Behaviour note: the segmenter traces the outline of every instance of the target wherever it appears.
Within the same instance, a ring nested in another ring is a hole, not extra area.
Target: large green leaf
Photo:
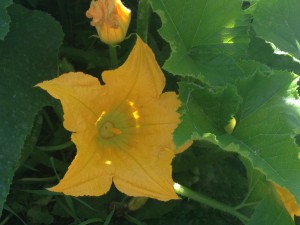
[[[296,0],[261,0],[257,2],[256,9],[254,12],[254,20],[253,25],[258,37],[265,39],[266,41],[274,43],[281,51],[284,51],[289,53],[298,59],[300,59],[300,43],[299,45],[300,38],[299,19],[300,5],[300,1]]]
[[[58,50],[62,40],[63,34],[60,25],[52,18],[47,14],[37,11],[31,11],[17,5],[14,5],[9,8],[9,13],[12,19],[11,28],[4,41],[0,41],[0,76],[1,80],[0,87],[0,150],[0,169],[1,173],[0,180],[0,213],[2,210],[4,201],[8,193],[10,184],[20,156],[22,147],[27,135],[30,133],[35,116],[41,107],[49,103],[48,97],[40,92],[41,91],[32,87],[43,80],[49,79],[56,75],[58,66],[57,63]]]
[[[9,16],[7,12],[7,7],[12,4],[12,0],[1,0],[0,3],[0,40],[2,40],[4,39],[6,35],[9,30],[10,17]]]
[[[177,145],[183,144],[186,139],[205,139],[218,145],[225,150],[237,152],[246,158],[250,160],[254,167],[258,169],[266,175],[267,179],[277,183],[281,186],[289,189],[296,197],[300,203],[300,162],[298,157],[299,149],[294,140],[295,135],[299,133],[300,125],[300,117],[299,102],[296,87],[297,80],[295,75],[288,72],[284,72],[278,71],[274,72],[270,71],[263,74],[254,63],[253,75],[237,82],[237,93],[242,98],[242,102],[237,101],[237,97],[233,91],[231,95],[226,94],[226,88],[223,94],[214,93],[209,89],[205,89],[202,87],[193,86],[187,82],[180,83],[180,97],[182,101],[181,114],[182,112],[182,121],[175,133],[175,140]],[[237,121],[236,127],[231,135],[227,134],[222,127],[226,118],[230,116],[230,111],[235,117]],[[237,103],[238,110],[234,107]]]
[[[250,19],[241,8],[242,0],[217,0],[213,1],[205,0],[188,0],[184,1],[164,0],[150,0],[154,10],[161,17],[162,23],[162,27],[160,33],[164,39],[170,43],[172,51],[171,56],[164,65],[164,69],[174,74],[185,76],[193,76],[216,85],[222,85],[227,82],[232,82],[238,77],[244,75],[236,63],[236,57],[241,56],[247,48],[248,40],[248,36],[247,32]]]

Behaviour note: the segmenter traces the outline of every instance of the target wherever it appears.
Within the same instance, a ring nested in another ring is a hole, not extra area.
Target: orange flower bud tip
[[[130,23],[131,17],[131,10],[125,7],[120,0],[92,0],[90,7],[87,11],[86,14],[87,17],[92,19],[91,25],[96,27],[99,37],[104,43],[109,44],[116,44],[124,40]]]

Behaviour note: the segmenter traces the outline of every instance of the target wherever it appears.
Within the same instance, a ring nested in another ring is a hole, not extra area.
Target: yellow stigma
[[[113,129],[112,127],[112,131],[115,135],[119,135],[122,134],[122,131],[119,129],[114,127]]]

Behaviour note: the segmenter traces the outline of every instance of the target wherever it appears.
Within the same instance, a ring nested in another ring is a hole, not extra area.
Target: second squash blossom
[[[55,79],[38,84],[42,88],[61,101],[64,112],[64,127],[72,132],[72,141],[76,144],[77,154],[64,177],[57,185],[49,190],[75,196],[92,195],[96,196],[105,194],[110,188],[113,182],[118,190],[130,196],[143,196],[163,200],[178,199],[173,187],[171,162],[176,152],[172,134],[179,122],[179,115],[177,111],[180,104],[175,92],[168,92],[162,93],[165,85],[165,78],[150,48],[138,37],[135,45],[126,62],[116,70],[106,71],[101,75],[106,85],[101,85],[97,78],[81,73],[72,73],[64,74]]]
[[[120,0],[92,0],[89,10],[86,12],[86,16],[92,19],[91,25],[96,27],[99,37],[104,43],[109,44],[116,44],[124,40],[130,23],[131,17],[131,10],[125,7]]]

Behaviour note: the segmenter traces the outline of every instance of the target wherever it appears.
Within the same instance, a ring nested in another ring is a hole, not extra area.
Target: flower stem
[[[137,32],[143,41],[147,43],[148,31],[148,27],[150,14],[151,10],[149,2],[149,0],[139,0],[137,16]]]
[[[192,190],[177,183],[175,183],[174,186],[174,188],[177,194],[178,194],[191,199],[202,204],[204,204],[211,207],[230,214],[236,217],[242,222],[245,224],[249,221],[249,218],[234,209],[234,208],[217,201],[199,193]]]
[[[117,55],[116,46],[112,45],[109,45],[109,51],[110,61],[110,65],[111,69],[114,69],[118,67],[118,59]]]

